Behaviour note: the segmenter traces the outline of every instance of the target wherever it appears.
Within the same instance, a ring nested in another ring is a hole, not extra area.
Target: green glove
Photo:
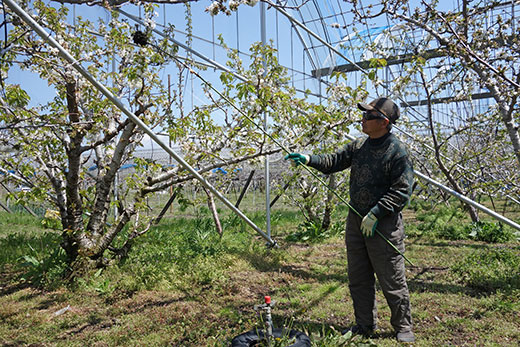
[[[284,159],[287,160],[287,159],[291,159],[292,160],[291,164],[297,166],[301,164],[306,164],[309,162],[310,158],[308,155],[304,155],[297,153],[291,153],[287,155],[286,155]]]
[[[362,219],[361,226],[361,230],[362,234],[366,237],[371,237],[373,236],[377,226],[378,222],[377,218],[375,216],[372,212],[370,212]]]

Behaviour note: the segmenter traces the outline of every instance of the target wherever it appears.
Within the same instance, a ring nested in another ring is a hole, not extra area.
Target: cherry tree
[[[520,68],[516,57],[520,50],[520,42],[516,31],[515,15],[507,15],[496,11],[503,10],[505,5],[499,2],[475,2],[463,1],[462,11],[448,11],[441,8],[438,1],[431,2],[423,1],[413,8],[405,1],[382,1],[379,6],[364,11],[360,10],[358,1],[350,0],[357,19],[366,20],[386,16],[405,25],[407,31],[422,30],[425,34],[423,40],[410,50],[421,59],[428,59],[428,49],[435,47],[439,56],[452,58],[455,62],[449,72],[453,82],[462,88],[461,93],[453,99],[469,98],[481,88],[487,90],[495,103],[493,113],[502,123],[509,139],[503,146],[511,146],[512,152],[520,167],[520,138],[518,122],[518,108],[517,103],[520,92]],[[447,74],[446,70],[438,73]]]
[[[45,105],[30,106],[30,98],[37,90],[23,90],[20,85],[6,83],[1,100],[0,123],[9,136],[3,137],[4,145],[17,149],[17,154],[1,158],[1,166],[14,172],[32,185],[31,191],[16,194],[20,202],[45,201],[58,211],[63,230],[61,246],[65,251],[72,278],[126,256],[137,238],[150,230],[154,218],[147,216],[146,197],[170,187],[178,187],[195,179],[180,166],[166,167],[135,155],[144,137],[142,131],[113,105],[68,63],[57,56],[57,52],[15,15],[9,14],[11,27],[7,42],[10,48],[6,53],[1,67],[3,76],[8,76],[14,66],[37,74],[56,91],[55,97]],[[237,52],[229,49],[229,66],[236,74],[221,72],[219,85],[213,85],[202,77],[204,68],[189,60],[178,59],[178,48],[166,39],[156,40],[148,31],[137,41],[135,29],[113,12],[110,19],[93,22],[79,17],[73,26],[67,25],[67,6],[48,6],[38,0],[30,5],[32,15],[96,79],[127,105],[150,128],[168,134],[172,142],[180,147],[184,159],[205,177],[216,167],[233,167],[243,162],[253,163],[266,155],[281,153],[282,147],[294,149],[323,144],[347,128],[354,116],[346,117],[339,109],[313,104],[304,98],[296,98],[296,92],[289,86],[286,70],[278,63],[274,48],[256,43],[251,48],[251,59],[246,63],[240,60]],[[187,70],[199,78],[208,102],[186,111],[183,101],[184,76]],[[159,78],[165,66],[174,67],[178,73],[177,90],[169,100],[167,85]],[[126,163],[135,163],[135,171],[117,186],[114,180],[119,169]],[[145,21],[152,26],[156,4],[150,2],[143,5]],[[269,138],[258,127],[267,111],[271,120],[268,130]],[[115,206],[119,212],[114,220],[108,212]],[[88,171],[92,162],[98,170]],[[246,78],[236,79],[237,73]],[[118,188],[117,200],[113,193]]]

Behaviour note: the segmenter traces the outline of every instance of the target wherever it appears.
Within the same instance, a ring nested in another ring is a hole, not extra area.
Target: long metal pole
[[[445,186],[425,175],[419,172],[415,172],[415,175],[435,186],[445,191],[461,200],[478,209],[493,217],[506,224],[520,231],[520,225],[516,223],[488,208],[484,206],[449,188]]]
[[[264,129],[261,125],[257,123],[250,117],[241,109],[230,99],[219,91],[197,73],[195,71],[191,70],[193,74],[197,76],[209,87],[225,100],[240,113],[268,137],[285,152],[288,154],[290,153],[289,149],[276,139],[267,132]],[[360,216],[359,212],[354,209],[338,192],[333,189],[328,185],[309,167],[305,165],[302,165],[305,170],[306,170],[323,185],[330,191],[334,194],[347,206],[355,213]],[[379,230],[375,229],[375,232],[383,238],[398,254],[402,255],[405,260],[409,262],[412,266],[414,265],[399,249],[386,238]]]
[[[296,25],[300,27],[310,35],[319,41],[328,48],[339,56],[358,68],[362,73],[368,74],[368,71],[364,69],[343,54],[337,49],[327,42],[327,41],[316,34],[305,25],[296,19],[288,13],[278,5],[271,2],[267,0],[266,2],[274,8],[285,16],[291,22]]]
[[[265,155],[264,159],[265,169],[265,197],[266,219],[266,230],[269,237],[271,236],[270,205],[270,179],[269,160],[269,156]],[[266,46],[266,12],[265,3],[261,1],[260,6],[260,16],[261,38],[262,45]],[[268,127],[268,112],[264,109],[264,139],[267,139]],[[264,77],[265,79],[267,67],[264,55],[263,65],[264,69]]]
[[[39,35],[58,50],[60,55],[71,64],[71,66],[75,69],[122,111],[132,121],[148,135],[183,167],[233,211],[268,242],[272,246],[276,246],[276,242],[267,235],[258,227],[244,214],[238,209],[215,188],[208,182],[192,167],[180,156],[167,145],[163,143],[155,133],[142,121],[129,110],[125,106],[119,99],[115,97],[112,93],[85,70],[78,61],[55,40],[28,14],[13,0],[5,0],[5,4],[19,16]]]
[[[37,23],[22,9],[12,0],[5,0],[6,5],[14,11],[36,31],[42,37],[58,49],[59,53],[77,69],[78,71],[104,94],[133,121],[141,128],[168,153],[174,157],[182,166],[187,165],[186,169],[191,173],[223,202],[272,245],[277,244],[269,237],[251,221],[239,210],[212,186],[179,156],[173,150],[167,146],[138,118],[134,114],[127,110],[123,104],[109,91],[92,77],[87,71],[83,69],[75,59],[66,51]],[[520,225],[460,194],[438,182],[419,172],[415,171],[415,175],[421,178],[454,196],[514,228],[520,231]],[[184,48],[196,55],[219,66],[222,70],[231,71],[217,63],[210,60],[185,46],[180,43],[173,42]],[[125,15],[137,21],[138,19],[119,10]],[[283,13],[290,19],[295,20],[289,14]],[[234,74],[239,79],[244,80],[244,77]],[[298,23],[301,27],[305,28],[304,24]],[[164,33],[158,32],[157,33],[165,37]],[[354,139],[354,137],[347,135],[350,139]]]
[[[358,68],[358,70],[365,74],[368,74],[368,71],[364,69],[343,54],[337,49],[331,45],[324,39],[315,33],[311,30],[304,24],[300,22],[279,6],[278,6],[267,0],[268,3],[278,11],[284,15],[291,22],[296,25],[300,27],[310,35],[319,41],[339,56]],[[395,126],[396,129],[402,132],[406,135],[414,139],[414,137],[399,127]],[[389,90],[389,86],[385,83],[381,85],[385,89]],[[407,101],[401,99],[401,101],[407,105],[409,105]],[[460,164],[456,165],[464,169]],[[302,39],[302,43],[305,44]]]
[[[314,37],[331,49],[337,54],[341,57],[345,59],[352,64],[358,67],[359,70],[364,73],[368,73],[367,71],[358,66],[352,61],[345,56],[340,52],[329,44],[323,39],[317,35],[309,29],[303,24],[298,21],[284,10],[276,6],[271,3],[275,9],[282,13],[285,16],[294,24],[293,26],[298,34],[299,34],[297,27],[298,26],[307,31],[310,35]],[[233,74],[234,76],[243,81],[247,81],[247,79],[241,75],[237,74],[226,67],[206,57],[177,41],[167,36],[163,33],[155,29],[152,30],[163,37],[168,38],[171,42],[180,46],[186,50],[196,55],[202,59],[208,62],[214,66],[222,70]],[[139,23],[144,24],[139,18],[129,14],[121,10],[117,10],[122,14],[126,16]],[[396,126],[396,129],[408,136],[413,137],[405,131]],[[305,46],[305,43],[303,39],[300,34],[300,39]],[[402,101],[406,103],[403,99]]]
[[[520,231],[520,226],[516,223],[504,217],[464,196],[459,194],[451,189],[434,180],[418,172],[415,172],[418,177],[427,177],[425,180],[449,193],[450,194],[464,201],[467,199],[471,205],[511,226]],[[366,74],[369,72],[356,64],[318,35],[313,32],[300,22],[293,17],[283,9],[269,1],[266,1],[294,24],[307,32],[341,57],[352,64],[358,67],[358,70]],[[238,78],[244,81],[248,80],[243,77],[231,71],[225,67],[194,51],[193,52],[194,54],[216,66],[222,70],[232,73]],[[134,16],[128,14],[120,10],[118,11],[136,21],[140,22],[140,20]],[[192,50],[170,38],[169,39],[173,42],[190,51]],[[164,37],[167,37],[162,33],[154,29],[155,32]],[[383,85],[384,89],[388,89],[387,85]],[[403,99],[402,101],[406,103]]]

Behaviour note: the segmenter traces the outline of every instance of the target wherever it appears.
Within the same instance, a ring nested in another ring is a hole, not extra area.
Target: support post
[[[271,201],[270,206],[272,207],[277,201],[285,192],[290,185],[291,185],[292,181],[296,178],[298,174],[294,174],[287,182],[282,188],[282,191]]]
[[[414,174],[418,177],[437,187],[446,192],[456,197],[460,200],[476,208],[493,217],[506,224],[519,231],[520,231],[520,225],[512,221],[490,209],[486,207],[447,187],[425,175],[419,172],[415,171]]]
[[[266,219],[266,231],[269,238],[271,237],[270,204],[270,182],[269,157],[266,153],[264,160],[265,170],[265,197]],[[266,46],[266,12],[265,3],[261,1],[260,6],[260,15],[261,37],[262,45]],[[264,111],[264,129],[265,131],[264,136],[265,142],[267,142],[268,124],[268,112]],[[264,77],[266,76],[267,70],[265,59],[263,60],[264,72]]]

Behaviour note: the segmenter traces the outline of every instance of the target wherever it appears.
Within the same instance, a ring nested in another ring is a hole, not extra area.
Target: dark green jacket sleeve
[[[341,171],[351,166],[352,161],[353,151],[354,142],[349,142],[345,147],[333,154],[311,155],[309,162],[307,165],[316,169],[320,171],[325,174],[329,174]]]

